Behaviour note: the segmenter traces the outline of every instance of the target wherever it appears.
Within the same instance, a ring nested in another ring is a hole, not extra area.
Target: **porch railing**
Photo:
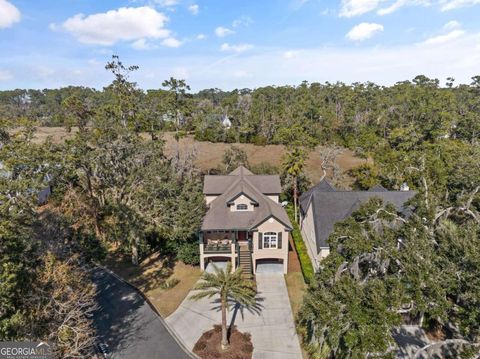
[[[204,253],[230,253],[232,252],[232,248],[231,244],[205,244],[204,247]]]

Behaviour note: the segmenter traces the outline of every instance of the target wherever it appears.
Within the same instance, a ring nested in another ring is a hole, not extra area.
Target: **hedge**
[[[294,242],[297,253],[305,282],[308,284],[313,280],[314,274],[314,269],[312,264],[305,244],[302,237],[298,224],[294,219],[294,211],[292,207],[288,206],[286,210],[288,214],[293,225],[292,237]]]

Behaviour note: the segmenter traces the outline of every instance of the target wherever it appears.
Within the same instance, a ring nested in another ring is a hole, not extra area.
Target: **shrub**
[[[77,231],[74,235],[74,239],[73,242],[80,244],[81,249],[84,256],[87,260],[92,260],[101,261],[106,257],[107,253],[104,243],[97,238],[93,233]]]
[[[169,289],[174,287],[181,281],[176,278],[172,278],[165,281],[160,285],[161,289]]]
[[[302,237],[298,224],[294,220],[294,216],[293,209],[290,205],[287,209],[287,212],[289,216],[293,226],[292,236],[295,246],[300,263],[301,268],[304,279],[308,285],[313,280],[314,274],[314,269],[307,251],[307,249]]]
[[[178,249],[177,255],[177,259],[182,261],[184,263],[190,265],[199,265],[200,261],[199,245],[195,242],[196,243],[185,243],[181,245]]]

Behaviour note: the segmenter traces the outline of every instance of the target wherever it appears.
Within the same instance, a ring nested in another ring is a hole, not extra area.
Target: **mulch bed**
[[[232,329],[229,337],[230,347],[226,350],[221,350],[221,338],[222,334],[220,325],[215,325],[213,329],[206,332],[202,335],[193,348],[193,352],[203,359],[215,359],[219,358],[226,359],[252,359],[253,346],[251,342],[251,337],[249,333],[242,333],[237,330],[235,325]]]

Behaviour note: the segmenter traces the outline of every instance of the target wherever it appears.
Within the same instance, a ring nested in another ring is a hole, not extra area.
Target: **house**
[[[407,213],[409,208],[404,206],[406,202],[416,194],[416,192],[408,190],[408,186],[402,186],[403,190],[397,191],[390,191],[379,185],[375,186],[367,191],[343,191],[337,190],[325,180],[322,181],[300,196],[300,226],[303,238],[306,244],[310,258],[315,269],[318,269],[320,261],[329,254],[330,249],[327,240],[334,227],[335,223],[343,220],[349,216],[372,197],[379,197],[385,202],[391,203],[401,212]]]
[[[205,175],[203,191],[208,208],[199,233],[200,253],[200,263],[203,271],[209,262],[231,262],[233,268],[242,267],[245,274],[255,274],[257,267],[265,263],[277,263],[283,266],[272,266],[283,270],[286,274],[288,263],[288,247],[289,233],[292,229],[292,225],[285,210],[279,203],[279,196],[281,192],[280,179],[278,175],[255,175],[244,167],[240,166],[227,175]]]
[[[230,129],[232,125],[232,124],[230,120],[226,114],[223,118],[222,122],[222,126],[227,129]]]

